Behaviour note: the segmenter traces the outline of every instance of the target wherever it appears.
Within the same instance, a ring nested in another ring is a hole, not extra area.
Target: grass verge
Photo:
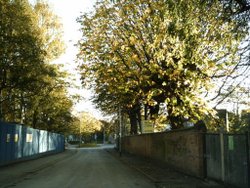
[[[84,143],[77,146],[80,148],[85,148],[94,147],[98,147],[100,146],[95,143]]]

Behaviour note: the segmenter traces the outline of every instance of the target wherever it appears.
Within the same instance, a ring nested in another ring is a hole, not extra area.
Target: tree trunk
[[[130,124],[131,124],[130,134],[132,134],[133,135],[138,133],[137,122],[136,113],[132,111],[129,113]]]
[[[3,94],[3,89],[6,88],[6,83],[7,73],[5,69],[3,68],[2,67],[0,78],[1,83],[0,84],[0,120],[4,121],[5,119],[3,111],[3,100],[4,102],[3,97],[4,97]]]
[[[25,119],[25,106],[23,94],[21,91],[20,107],[20,123],[23,124]]]
[[[32,127],[35,128],[36,128],[38,118],[37,117],[38,113],[37,110],[34,110],[32,120]]]
[[[0,87],[0,121],[3,121],[3,113],[2,100],[2,90]]]
[[[141,114],[140,108],[138,109],[136,115],[137,113],[137,119],[139,127],[140,134],[141,133],[143,133],[142,127]]]
[[[128,113],[130,121],[131,126],[130,133],[131,134],[138,134],[138,124],[140,127],[140,131],[142,130],[141,125],[141,110],[140,105],[139,103],[134,105],[129,109]]]
[[[148,104],[145,104],[144,107],[144,119],[147,120],[148,120]]]
[[[182,128],[183,127],[182,118],[179,116],[174,116],[170,115],[169,117],[170,125],[172,130]]]
[[[158,117],[159,109],[159,102],[157,105],[153,106],[149,106],[150,112],[150,119],[156,119],[157,115]]]

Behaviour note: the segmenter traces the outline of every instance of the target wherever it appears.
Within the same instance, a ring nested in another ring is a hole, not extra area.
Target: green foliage
[[[85,143],[88,142],[92,142],[93,138],[93,134],[94,134],[101,130],[103,125],[102,125],[101,121],[97,120],[94,116],[87,112],[82,112],[78,114],[77,115],[74,119],[73,123],[71,127],[70,134],[79,135],[79,136]]]
[[[62,41],[63,35],[62,25],[59,20],[59,17],[54,14],[48,4],[44,1],[39,0],[34,6],[34,11],[36,14],[39,29],[40,29],[42,34],[41,38],[43,46],[42,47],[43,50],[46,51],[46,61],[51,61],[57,58],[64,52],[65,48],[64,42]]]
[[[100,146],[95,143],[88,143],[86,144],[80,144],[79,148],[87,148],[98,147]]]
[[[237,53],[240,41],[244,36],[244,30],[235,31],[237,24],[235,19],[225,18],[223,6],[219,1],[202,1],[198,2],[194,0],[187,1],[143,0],[110,2],[105,0],[97,3],[95,11],[90,15],[85,14],[80,17],[78,21],[82,26],[83,35],[78,45],[80,49],[79,58],[84,61],[80,66],[83,83],[95,89],[96,94],[94,102],[102,109],[109,112],[115,110],[114,106],[121,106],[124,112],[130,113],[132,109],[140,103],[152,105],[166,103],[168,115],[167,120],[173,129],[181,127],[184,117],[194,121],[201,119],[208,114],[213,114],[213,110],[209,108],[203,96],[204,92],[209,91],[213,87],[212,78],[225,77],[229,75],[239,58]]]
[[[104,130],[106,135],[111,135],[115,133],[116,131],[115,126],[112,125],[112,123],[104,120],[100,120],[102,128],[102,132],[104,128]]]
[[[74,120],[74,125],[71,133],[74,134],[80,134],[78,133],[85,134],[91,134],[101,130],[102,125],[101,121],[97,120],[94,116],[87,112],[80,112],[76,117],[75,122]]]
[[[206,122],[205,122],[207,127],[210,132],[219,132],[222,130],[226,132],[227,131],[231,133],[243,133],[250,130],[250,116],[249,109],[245,110],[244,110],[239,114],[232,112],[227,112],[228,114],[228,131],[226,128],[226,117],[225,110],[218,110],[217,117],[218,118],[215,118],[207,117]]]
[[[27,0],[0,0],[0,119],[7,121],[21,123],[31,126],[35,128],[39,128],[57,132],[65,132],[69,130],[73,118],[71,114],[72,102],[69,98],[66,88],[68,84],[64,80],[67,74],[61,71],[59,66],[50,64],[50,61],[58,57],[63,51],[63,44],[61,40],[61,25],[56,17],[45,2],[39,1],[32,7]]]
[[[102,126],[101,122],[94,117],[90,114],[87,112],[82,112],[80,115],[80,128],[82,133],[88,133],[86,134],[97,132],[95,131],[99,131],[101,130],[101,126]]]
[[[240,124],[241,122],[240,130],[243,131],[250,131],[250,109],[242,111]]]

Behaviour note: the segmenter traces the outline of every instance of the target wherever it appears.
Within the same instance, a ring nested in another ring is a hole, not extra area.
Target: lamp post
[[[105,144],[105,126],[103,124],[103,144]]]
[[[81,147],[81,123],[79,123],[79,147]]]

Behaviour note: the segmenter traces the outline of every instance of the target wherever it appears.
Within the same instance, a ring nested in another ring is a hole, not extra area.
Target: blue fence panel
[[[48,141],[48,136],[46,135],[48,135],[47,131],[41,130],[40,130],[39,145],[39,153],[43,153],[48,151],[48,143],[47,139]]]
[[[64,136],[59,134],[47,132],[47,131],[30,128],[21,125],[2,122],[0,122],[0,166],[14,162],[20,160],[24,158],[26,159],[30,157],[38,157],[40,154],[52,151],[55,152],[60,152],[64,151]]]
[[[30,147],[28,142],[27,144],[27,135],[28,131],[27,133],[27,127],[22,127],[22,139],[23,137],[22,143],[23,147],[22,152],[23,156],[22,154],[23,157],[28,157],[30,154]]]
[[[2,124],[0,124],[0,165],[4,164],[5,158],[5,146],[6,144],[5,145],[6,137],[5,139],[6,131],[6,127]]]
[[[65,139],[64,135],[59,135],[60,137],[60,151],[58,152],[60,152],[64,151],[65,147]]]
[[[57,150],[56,149],[56,144],[57,140],[56,135],[55,133],[49,133],[49,151]]]
[[[33,129],[34,137],[33,146],[33,150],[34,154],[39,154],[39,143],[40,131],[36,129]]]
[[[63,136],[58,134],[57,133],[58,144],[57,148],[59,149],[56,151],[60,152],[63,151],[62,145],[63,147],[64,145],[64,143],[62,141]]]
[[[6,141],[5,155],[5,159],[8,163],[8,161],[13,161],[15,157],[14,158],[15,154],[14,139],[14,133],[15,125],[10,124],[6,126],[7,130],[6,128],[6,139],[5,143]]]
[[[18,125],[15,125],[14,132],[14,140],[13,140],[14,142],[15,154],[14,158],[17,159],[22,158],[22,135],[21,137],[22,133],[22,126]]]

